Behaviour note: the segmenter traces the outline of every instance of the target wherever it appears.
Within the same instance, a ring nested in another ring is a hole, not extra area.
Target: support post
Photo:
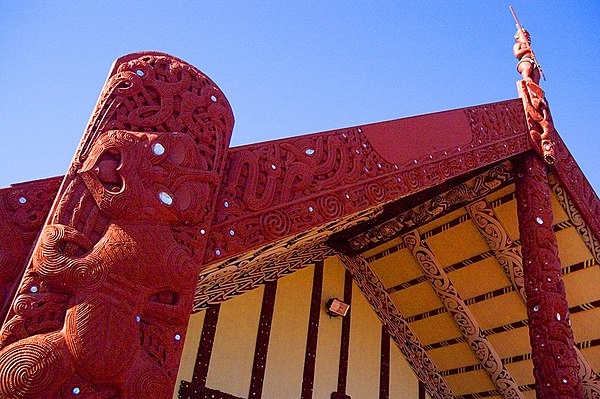
[[[172,397],[198,276],[207,244],[206,233],[211,226],[233,126],[233,114],[225,96],[207,76],[182,60],[162,53],[144,52],[121,57],[115,63],[79,146],[32,252],[12,306],[0,333],[0,398],[57,398],[61,397],[139,399]]]
[[[525,287],[527,298],[527,310],[537,395],[538,399],[551,399],[583,398],[581,382],[578,372],[579,367],[574,346],[574,341],[564,283],[561,276],[561,268],[556,237],[553,230],[553,219],[546,165],[534,153],[527,153],[519,162],[516,184],[517,206],[524,267]]]

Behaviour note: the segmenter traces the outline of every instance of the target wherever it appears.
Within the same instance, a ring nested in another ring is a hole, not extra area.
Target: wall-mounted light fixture
[[[351,306],[336,298],[331,298],[327,300],[326,305],[327,314],[333,317],[342,316],[346,316],[347,313],[350,307]]]

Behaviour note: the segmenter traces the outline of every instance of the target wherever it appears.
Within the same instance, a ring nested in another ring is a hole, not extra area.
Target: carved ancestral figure
[[[524,80],[532,81],[537,84],[540,82],[540,75],[539,66],[537,63],[530,45],[531,41],[529,32],[523,29],[518,29],[514,37],[516,42],[513,48],[513,54],[519,61],[517,65],[517,70],[522,76]]]
[[[522,99],[527,115],[531,138],[535,144],[535,148],[541,150],[542,155],[547,164],[551,164],[555,162],[554,139],[554,127],[548,104],[545,98],[544,92],[539,85],[531,81],[524,80],[521,84]]]
[[[201,230],[210,224],[234,118],[225,97],[209,79],[196,69],[175,58],[160,53],[143,53],[124,57],[118,61],[109,79],[37,244],[0,338],[0,396],[8,398],[58,398],[71,397],[98,398],[166,398],[172,395],[178,365],[205,243]]]

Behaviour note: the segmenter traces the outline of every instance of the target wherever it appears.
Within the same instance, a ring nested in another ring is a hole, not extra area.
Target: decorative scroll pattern
[[[360,256],[350,257],[339,253],[345,267],[350,271],[356,283],[369,302],[396,343],[419,379],[427,385],[427,391],[433,399],[447,399],[454,398],[453,393],[427,354],[418,338],[414,334],[401,313],[385,290],[384,286],[377,276],[371,269],[365,259]]]
[[[357,251],[362,250],[374,244],[385,242],[397,236],[402,232],[422,225],[445,213],[465,205],[470,202],[485,196],[512,180],[512,167],[509,161],[492,168],[484,173],[433,198],[424,202],[418,206],[388,220],[350,239],[349,243],[352,250]]]
[[[476,223],[483,236],[494,252],[499,262],[502,266],[507,276],[511,281],[514,288],[521,296],[526,304],[526,296],[521,253],[516,243],[511,241],[501,223],[495,215],[492,207],[485,201],[480,201],[467,207],[468,212]],[[579,375],[582,381],[583,386],[587,393],[586,397],[590,399],[600,395],[600,381],[593,371],[590,374],[591,367],[580,351],[575,348],[580,368]],[[573,271],[569,269],[563,268],[561,273],[565,274]],[[589,266],[591,262],[587,261],[582,263],[583,266]]]
[[[508,371],[504,366],[499,355],[483,334],[474,316],[459,294],[447,275],[437,261],[434,255],[425,242],[421,241],[419,232],[415,230],[403,236],[403,240],[408,249],[412,252],[414,258],[421,266],[431,285],[448,311],[452,316],[461,332],[465,337],[470,346],[501,395],[505,398],[524,398],[517,385]]]
[[[213,304],[219,303],[257,287],[268,281],[273,281],[283,276],[334,254],[334,250],[324,245],[325,240],[332,234],[369,220],[381,213],[382,207],[373,207],[317,228],[274,243],[257,251],[251,251],[239,257],[232,258],[203,272],[200,276],[196,290],[193,312],[197,312]]]
[[[323,260],[334,253],[332,249],[322,244],[308,244],[294,250],[281,252],[278,256],[273,255],[256,261],[247,260],[206,273],[201,276],[197,286],[193,309],[194,313],[201,311],[211,305],[221,303],[238,295],[256,288],[268,282],[273,281],[301,269],[314,262]]]
[[[217,205],[216,223],[209,238],[205,262],[214,262],[315,227],[373,206],[387,203],[428,188],[448,179],[491,164],[522,152],[528,145],[522,107],[518,99],[463,110],[472,130],[472,141],[464,147],[434,153],[400,165],[390,164],[375,152],[360,127],[352,128],[243,147],[231,152]]]
[[[600,264],[600,243],[591,229],[582,216],[574,202],[569,197],[563,188],[562,188],[554,174],[550,173],[548,177],[549,184],[559,203],[567,215],[569,219],[575,227],[581,238],[598,264]]]
[[[39,397],[137,398],[168,397],[172,395],[197,276],[205,244],[198,227],[210,224],[233,123],[233,114],[222,92],[200,71],[176,58],[161,53],[138,53],[119,59],[110,75],[32,255],[7,322],[2,328],[0,360],[0,396],[8,398]]]
[[[591,367],[591,366],[580,350],[576,346],[575,350],[578,362],[579,362],[579,376],[581,380],[585,396],[586,399],[600,399],[600,381],[597,375]]]
[[[558,135],[556,135],[556,148],[557,160],[553,166],[558,180],[566,192],[581,216],[581,220],[588,226],[591,233],[598,242],[600,239],[600,208],[600,201],[598,197],[574,159]]]
[[[525,111],[531,144],[535,151],[538,152],[547,164],[552,164],[556,161],[555,148],[555,141],[556,131],[553,124],[548,105],[544,92],[540,86],[531,80],[522,80],[517,82]]]
[[[556,239],[552,226],[553,219],[546,167],[535,155],[525,155],[520,162],[519,177],[516,182],[517,208],[524,264],[525,282],[530,338],[533,353],[534,375],[537,382],[537,393],[539,398],[582,398],[582,387],[578,372],[579,366],[574,347],[574,342],[564,285],[561,275],[561,268]]]
[[[37,235],[46,218],[60,184],[60,179],[53,178],[34,182],[15,185],[0,191],[0,231],[3,232],[0,242],[0,291],[1,295],[0,304],[0,320],[4,320],[17,287],[19,278],[25,268],[29,253]]]
[[[499,220],[490,204],[485,199],[476,202],[466,207],[468,213],[495,256],[515,290],[520,293],[521,297],[526,301],[521,251],[517,244],[510,239],[506,230]]]

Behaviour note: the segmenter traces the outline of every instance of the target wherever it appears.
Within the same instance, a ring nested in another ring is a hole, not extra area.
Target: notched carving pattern
[[[577,356],[574,348],[574,341],[564,283],[562,279],[560,262],[556,238],[552,227],[553,220],[546,166],[534,154],[527,154],[521,160],[518,173],[519,177],[516,182],[517,208],[522,248],[530,339],[532,347],[535,379],[539,382],[536,389],[539,397],[581,398],[582,390]]]
[[[169,397],[172,393],[205,242],[199,226],[210,225],[234,118],[226,99],[217,87],[197,69],[171,56],[157,53],[139,53],[120,58],[108,80],[45,226],[36,245],[7,322],[2,329],[0,359],[0,391],[3,397],[26,397],[45,398],[70,397],[74,394],[90,398],[132,398]]]
[[[425,224],[444,213],[482,197],[486,196],[498,188],[512,180],[512,167],[509,161],[496,166],[480,175],[445,192],[427,201],[416,207],[388,220],[383,223],[353,237],[349,241],[350,247],[356,251],[362,250],[371,245],[387,241],[412,228]]]
[[[440,265],[426,242],[422,241],[419,232],[415,230],[403,236],[403,241],[412,254],[414,258],[421,266],[431,286],[455,321],[457,326],[467,341],[483,368],[487,372],[490,379],[496,386],[500,394],[505,398],[525,398],[509,372],[503,364],[501,358],[489,341],[484,335],[475,317],[462,298],[446,273]]]
[[[433,399],[453,399],[454,395],[441,374],[429,357],[419,339],[413,332],[400,311],[395,305],[377,276],[371,269],[367,261],[362,256],[351,257],[338,253],[344,265],[350,272],[354,280],[373,308],[407,360],[408,363],[420,380],[427,385],[427,390]]]

